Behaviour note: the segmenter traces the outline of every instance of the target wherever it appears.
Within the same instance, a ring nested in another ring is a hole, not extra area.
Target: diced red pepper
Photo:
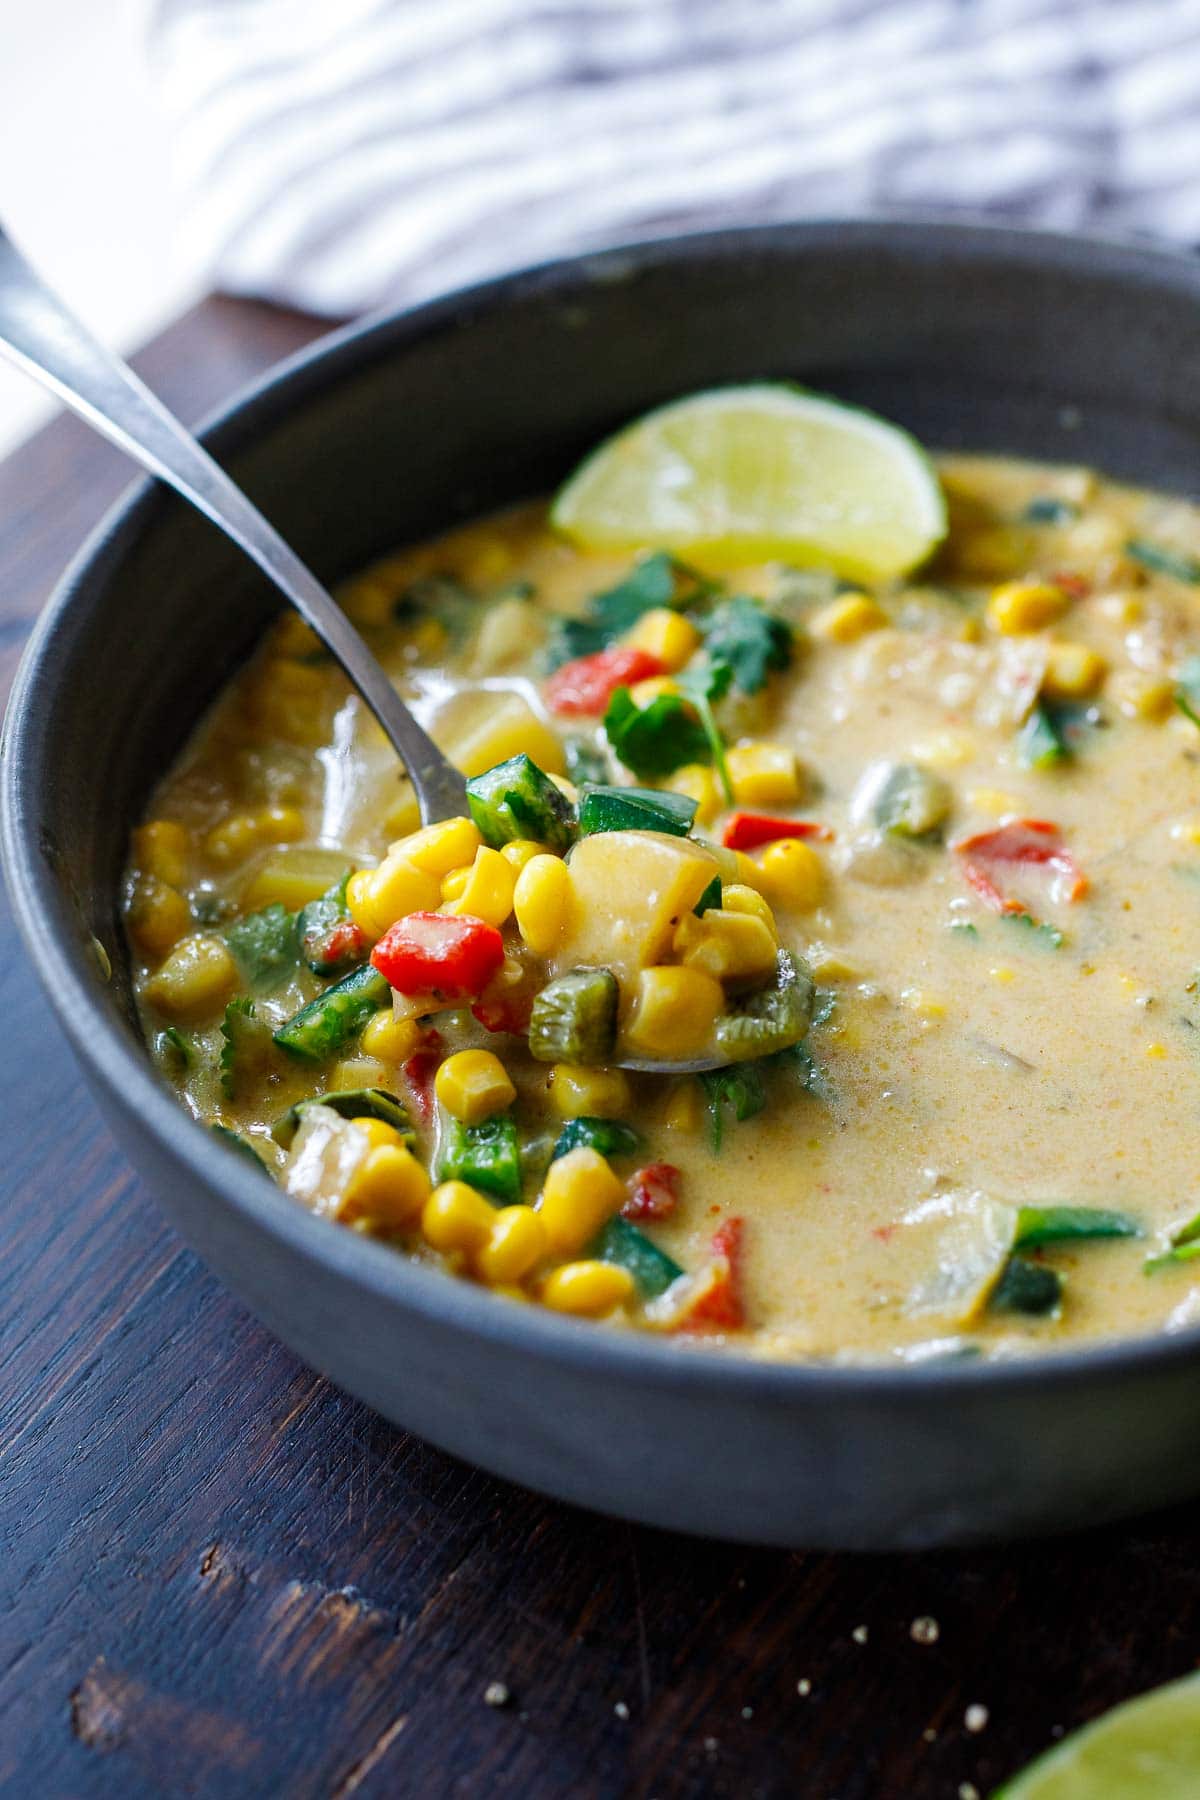
[[[443,1043],[439,1032],[430,1030],[419,1047],[402,1065],[418,1117],[423,1124],[430,1124],[434,1110],[434,1079],[442,1058]]]
[[[1029,910],[1022,901],[1005,895],[991,874],[990,864],[1012,864],[1045,868],[1052,878],[1051,895],[1054,900],[1073,902],[1083,897],[1088,889],[1088,880],[1062,842],[1059,826],[1047,821],[1024,819],[1010,822],[995,829],[961,840],[952,847],[963,859],[963,873],[968,882],[994,911],[1023,914]]]
[[[367,939],[361,927],[352,920],[345,920],[336,924],[329,933],[325,947],[325,955],[331,965],[359,957],[366,949]]]
[[[634,1174],[628,1183],[629,1197],[622,1208],[622,1216],[628,1220],[659,1220],[669,1217],[678,1206],[681,1173],[677,1166],[661,1162],[648,1165]]]
[[[577,659],[562,666],[547,681],[543,694],[550,710],[561,715],[599,715],[604,712],[615,689],[666,673],[666,664],[658,657],[642,649],[618,645]]]
[[[471,1007],[472,1016],[490,1032],[524,1036],[528,1033],[534,994],[523,987],[501,990],[493,983]]]
[[[736,812],[725,826],[722,840],[725,847],[736,850],[749,850],[769,842],[790,838],[828,841],[834,836],[832,829],[822,823],[741,812]]]
[[[371,962],[397,992],[407,995],[431,994],[445,1002],[478,997],[501,966],[505,954],[499,929],[471,915],[449,915],[433,912],[413,912],[392,925],[372,951]]]
[[[1085,598],[1092,590],[1092,582],[1085,576],[1072,572],[1057,572],[1050,577],[1051,582],[1074,600]]]
[[[710,1265],[696,1295],[674,1328],[679,1331],[714,1330],[737,1330],[745,1324],[745,1312],[741,1289],[744,1219],[734,1216],[723,1222],[712,1238]]]

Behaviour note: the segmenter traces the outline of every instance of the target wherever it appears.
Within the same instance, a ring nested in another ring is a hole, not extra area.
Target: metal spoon
[[[35,272],[0,226],[0,351],[54,393],[103,435],[198,508],[253,560],[323,641],[373,714],[405,766],[415,792],[423,824],[467,812],[464,779],[404,704],[371,651],[329,594],[239,488],[125,363],[99,343]]]
[[[464,779],[404,704],[369,648],[330,595],[238,487],[125,363],[99,343],[34,271],[0,225],[0,352],[53,392],[105,437],[192,503],[252,559],[327,646],[377,720],[408,771],[424,825],[468,812]],[[635,1072],[685,1074],[725,1066],[720,1057],[681,1062],[626,1059],[617,1065]]]

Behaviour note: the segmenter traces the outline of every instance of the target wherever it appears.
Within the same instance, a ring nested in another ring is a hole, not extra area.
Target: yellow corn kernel
[[[481,1278],[491,1286],[518,1283],[546,1253],[546,1231],[540,1215],[529,1206],[511,1205],[495,1213],[488,1240],[476,1254],[476,1268]]]
[[[321,653],[323,646],[316,633],[306,624],[299,614],[289,609],[279,616],[272,630],[270,642],[272,651],[278,656],[306,658]]]
[[[675,771],[663,784],[669,790],[694,799],[697,803],[696,822],[701,825],[708,825],[722,809],[724,801],[713,772],[710,768],[700,764],[687,764]]]
[[[987,620],[992,629],[1003,635],[1017,635],[1037,631],[1059,619],[1070,605],[1070,599],[1063,589],[1052,583],[1035,581],[1012,581],[993,589],[986,610]]]
[[[549,854],[537,854],[521,869],[515,883],[513,902],[518,928],[523,940],[536,955],[550,956],[557,947],[565,931],[572,911],[573,893],[570,874],[564,860]]]
[[[1135,593],[1121,592],[1100,597],[1095,603],[1096,610],[1111,623],[1120,627],[1130,627],[1141,622],[1145,614],[1145,605],[1141,596]]]
[[[668,672],[678,671],[688,662],[700,644],[701,634],[693,623],[680,613],[668,608],[654,608],[643,614],[624,639],[626,645],[658,658]]]
[[[330,1091],[343,1091],[364,1088],[385,1087],[391,1077],[390,1071],[381,1061],[369,1056],[354,1055],[340,1059],[333,1067],[329,1076]]]
[[[399,1064],[408,1060],[415,1050],[421,1035],[420,1029],[413,1018],[397,1018],[391,1006],[378,1011],[368,1022],[361,1035],[360,1046],[365,1054],[387,1064]]]
[[[500,537],[489,535],[482,540],[477,547],[471,547],[463,560],[461,567],[462,578],[467,587],[487,588],[503,581],[513,565],[513,553],[509,545]]]
[[[630,1301],[634,1291],[634,1280],[627,1270],[599,1260],[584,1260],[564,1264],[550,1275],[541,1288],[540,1297],[545,1307],[557,1312],[591,1318],[603,1317]]]
[[[625,1029],[626,1040],[636,1052],[653,1057],[671,1058],[699,1054],[707,1047],[716,1019],[724,1008],[724,996],[719,980],[699,968],[665,965],[639,970],[633,992],[633,1004]]]
[[[235,815],[209,833],[205,841],[205,852],[215,860],[225,862],[237,861],[258,845],[294,842],[304,837],[306,830],[304,816],[297,808],[288,806],[270,806],[251,814]]]
[[[1125,716],[1139,718],[1152,722],[1160,722],[1172,714],[1175,708],[1175,685],[1167,680],[1154,678],[1135,670],[1127,670],[1113,677],[1109,690]]]
[[[339,586],[337,593],[338,604],[357,625],[379,626],[387,623],[392,615],[398,587],[378,573],[369,572]]]
[[[1003,985],[1011,984],[1015,979],[1015,972],[1010,966],[1004,965],[990,967],[988,973],[990,978]]]
[[[795,753],[786,746],[760,740],[731,748],[727,754],[727,762],[735,799],[739,805],[753,805],[786,803],[798,799],[801,789],[800,774]]]
[[[331,691],[325,669],[288,658],[276,657],[263,664],[248,692],[249,709],[257,724],[271,734],[302,744],[319,744],[325,739]]]
[[[573,1255],[593,1238],[603,1225],[621,1209],[627,1197],[625,1186],[602,1156],[592,1148],[580,1147],[553,1161],[547,1171],[538,1207],[538,1215],[544,1229],[546,1250],[555,1255]]]
[[[769,929],[774,938],[778,935],[774,915],[768,902],[755,887],[739,880],[722,887],[721,907],[724,912],[752,916],[761,920]],[[761,879],[761,871],[752,863],[756,878]]]
[[[404,1141],[394,1126],[384,1120],[364,1116],[354,1121],[356,1128],[363,1133],[372,1149],[390,1145],[401,1145]]]
[[[772,929],[762,918],[745,911],[727,910],[723,908],[708,908],[701,918],[691,913],[681,921],[674,940],[675,951],[685,967],[698,969],[720,981],[763,974],[774,967],[777,954],[777,940]]]
[[[534,857],[546,853],[544,845],[535,840],[517,839],[509,842],[501,847],[500,853],[518,875]]]
[[[734,852],[737,876],[737,885],[749,888],[761,894],[765,886],[762,868],[750,855],[743,851]]]
[[[824,869],[821,859],[812,846],[798,839],[786,839],[767,845],[762,856],[762,881],[768,895],[775,902],[802,911],[811,911],[820,903],[825,884]]]
[[[975,739],[969,732],[947,728],[912,748],[912,760],[918,763],[935,769],[952,769],[969,763],[975,756],[977,747]]]
[[[366,1218],[384,1226],[401,1227],[417,1217],[430,1198],[431,1183],[427,1171],[406,1146],[399,1144],[383,1144],[370,1150],[351,1178],[337,1215],[343,1223]]]
[[[146,985],[145,995],[153,1004],[172,1017],[194,1019],[219,1011],[238,986],[237,969],[230,952],[222,940],[212,935],[194,934],[177,944],[161,967]]]
[[[1088,698],[1100,687],[1107,671],[1107,663],[1103,656],[1084,644],[1072,641],[1060,641],[1048,645],[1041,691],[1051,698],[1067,700]]]
[[[1200,844],[1200,815],[1193,815],[1175,820],[1169,827],[1169,835],[1174,841],[1194,846]]]
[[[399,919],[414,911],[435,910],[441,904],[441,884],[437,877],[418,869],[404,859],[389,854],[377,869],[356,871],[347,885],[347,906],[354,921],[370,937],[378,939]]]
[[[1151,1058],[1158,1059],[1165,1058],[1167,1054],[1167,1048],[1162,1042],[1153,1042],[1145,1047],[1145,1055]]]
[[[459,915],[471,916],[499,928],[507,921],[513,909],[515,879],[512,867],[498,851],[485,846],[477,851],[466,882],[458,896],[444,905],[444,910]]]
[[[995,817],[1019,813],[1022,806],[1020,798],[1006,791],[989,788],[976,788],[968,791],[967,798],[971,807]]]
[[[671,1131],[685,1133],[696,1133],[704,1121],[705,1108],[700,1087],[693,1078],[680,1083],[671,1090],[664,1107],[662,1118],[664,1126]]]
[[[390,845],[387,855],[399,857],[425,872],[441,877],[462,866],[470,864],[483,841],[478,829],[470,818],[458,816],[430,825]]]
[[[857,981],[860,977],[859,969],[832,950],[818,945],[810,948],[806,959],[813,976],[823,983],[843,981]]]
[[[569,1118],[586,1116],[615,1117],[626,1113],[633,1102],[627,1076],[619,1069],[587,1068],[576,1065],[561,1063],[552,1068],[549,1084],[550,1097],[560,1117]]]
[[[903,1005],[920,1016],[922,1020],[932,1022],[940,1020],[946,1016],[947,1008],[941,1000],[921,989],[908,988],[901,991],[900,999]]]
[[[443,904],[452,903],[460,899],[466,888],[471,876],[471,864],[453,869],[444,876],[441,882],[441,898]]]
[[[155,958],[162,958],[188,932],[192,923],[191,910],[186,899],[176,888],[153,876],[142,876],[136,883],[131,897],[127,918],[129,932],[139,947]]]
[[[435,1092],[440,1103],[453,1118],[471,1125],[506,1110],[516,1098],[516,1090],[504,1066],[494,1053],[483,1049],[467,1049],[454,1054],[441,1063],[435,1076]]]
[[[632,699],[639,708],[644,708],[660,697],[680,694],[681,690],[678,684],[668,675],[647,678],[634,684],[630,689]]]
[[[979,643],[983,637],[983,628],[979,619],[973,615],[967,615],[960,620],[953,635],[961,642],[971,644]]]
[[[171,886],[179,887],[185,881],[190,835],[183,825],[172,819],[152,820],[133,833],[134,858],[137,869]]]
[[[866,593],[852,592],[842,596],[817,612],[810,620],[810,629],[813,635],[826,641],[847,644],[889,623],[886,612]]]
[[[452,1180],[440,1184],[424,1203],[421,1214],[422,1233],[431,1246],[444,1254],[459,1251],[474,1256],[488,1243],[496,1214],[495,1209],[475,1190],[462,1181]]]

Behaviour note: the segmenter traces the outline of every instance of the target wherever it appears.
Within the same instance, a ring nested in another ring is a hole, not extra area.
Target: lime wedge
[[[1066,1739],[998,1791],[993,1800],[1194,1800],[1200,1793],[1200,1673],[1195,1673],[1122,1704]]]
[[[720,566],[775,560],[828,567],[853,580],[880,581],[904,574],[922,562],[946,534],[945,502],[935,471],[923,450],[907,433],[874,415],[790,385],[763,383],[705,391],[652,411],[606,441],[585,460],[556,496],[551,515],[554,526],[585,548],[611,552],[656,547]]]

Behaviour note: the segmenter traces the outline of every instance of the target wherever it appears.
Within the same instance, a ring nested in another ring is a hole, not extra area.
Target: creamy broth
[[[623,1183],[651,1164],[676,1169],[674,1209],[637,1225],[695,1284],[714,1268],[713,1233],[736,1217],[741,1237],[717,1236],[719,1274],[737,1279],[740,1327],[718,1308],[704,1332],[679,1335],[771,1357],[867,1358],[1036,1351],[1200,1319],[1200,1287],[1182,1256],[1147,1271],[1200,1206],[1192,1165],[1200,1111],[1200,1002],[1194,989],[1200,894],[1200,726],[1176,703],[1198,630],[1200,513],[1184,503],[1119,487],[1084,471],[989,459],[944,458],[939,465],[952,510],[949,541],[920,579],[866,595],[821,572],[768,567],[720,572],[726,593],[758,596],[792,627],[793,662],[754,693],[723,699],[717,715],[728,744],[783,746],[799,763],[795,799],[726,801],[710,769],[667,774],[659,785],[700,797],[696,831],[719,845],[733,812],[787,816],[828,829],[805,843],[804,881],[769,877],[762,847],[733,877],[766,893],[782,944],[808,963],[818,995],[804,1054],[768,1068],[761,1111],[740,1124],[726,1107],[716,1150],[710,1097],[694,1078],[615,1076],[575,1110],[616,1115],[642,1133],[642,1148],[613,1162]],[[325,1069],[252,1046],[230,1096],[219,1079],[224,1007],[248,986],[224,947],[233,920],[275,903],[295,912],[349,869],[369,868],[420,822],[389,748],[314,638],[287,616],[228,690],[157,792],[134,845],[128,882],[130,936],[147,1040],[186,1108],[249,1139],[274,1175],[304,1198],[272,1128],[292,1104],[335,1088],[385,1088],[415,1117],[418,1159],[435,1158],[420,1102],[438,1055],[428,1035],[349,1046]],[[554,537],[536,506],[497,517],[387,559],[346,586],[340,597],[422,718],[470,775],[523,750],[552,775],[568,775],[566,744],[603,745],[599,719],[547,710],[548,615],[576,615],[629,574],[631,558],[587,555]],[[487,1031],[462,1010],[433,1019],[444,1054],[468,1044],[495,1049],[513,1081],[529,1201],[571,1101],[515,1036]],[[1141,1235],[1017,1244],[1014,1209],[1052,1204],[1115,1210]],[[919,769],[939,800],[933,825],[908,837],[878,824],[883,764]],[[275,1029],[324,984],[300,964],[255,991],[256,1019]],[[1001,1283],[1014,1252],[1026,1269],[1055,1271],[1062,1286],[1040,1312],[1008,1310]],[[477,1279],[469,1254],[438,1255],[415,1221],[401,1230],[360,1215],[343,1221]],[[678,1330],[687,1295],[675,1306],[630,1295],[608,1316],[645,1330]],[[1022,841],[1051,861],[1013,860],[1013,820],[1053,826]],[[1040,703],[1058,742],[1041,754],[1029,720]],[[536,1299],[542,1264],[503,1288]],[[325,1185],[307,1200],[337,1218],[338,1194]],[[605,781],[636,780],[610,759]]]

